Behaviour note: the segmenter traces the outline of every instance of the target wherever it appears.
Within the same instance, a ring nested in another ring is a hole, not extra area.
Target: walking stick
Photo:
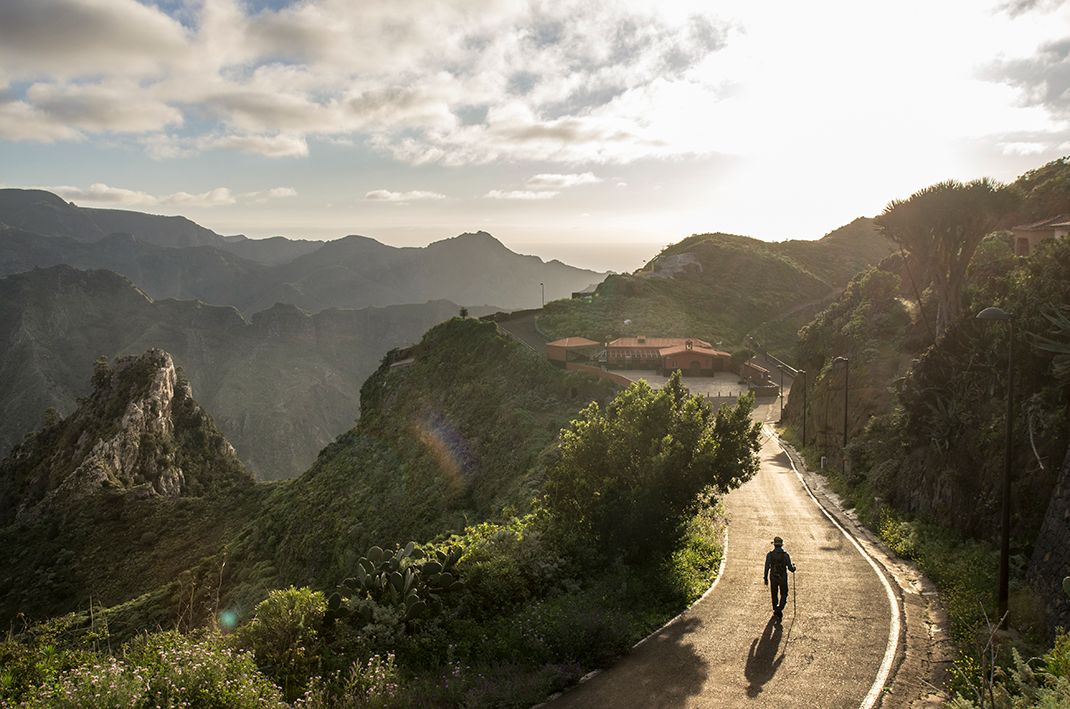
[[[795,614],[797,614],[797,572],[793,572],[793,582],[792,586],[793,594],[793,619]]]

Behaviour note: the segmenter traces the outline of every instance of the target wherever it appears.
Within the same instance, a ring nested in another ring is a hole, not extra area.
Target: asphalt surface
[[[725,498],[729,521],[727,562],[713,591],[610,668],[590,678],[550,703],[551,707],[859,707],[871,689],[885,655],[892,615],[887,594],[873,568],[809,497],[777,442],[766,434],[760,453],[761,463],[759,474]],[[770,595],[762,580],[764,558],[774,535],[781,536],[799,572],[788,580],[794,584],[798,604],[789,601],[781,626],[772,623]],[[774,415],[774,407],[766,406],[760,412],[764,419]]]

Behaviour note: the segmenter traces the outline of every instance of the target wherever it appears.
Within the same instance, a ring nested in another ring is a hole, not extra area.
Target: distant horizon
[[[696,234],[719,233],[736,233],[718,229],[709,229],[692,232],[661,241],[648,240],[602,241],[574,241],[534,240],[510,236],[516,232],[531,234],[534,230],[508,225],[499,232],[490,227],[447,228],[422,227],[415,230],[402,226],[385,227],[376,231],[350,230],[340,234],[308,235],[293,235],[302,231],[298,226],[291,230],[257,233],[242,228],[232,229],[223,228],[190,217],[180,211],[164,212],[128,207],[104,207],[111,209],[164,216],[181,216],[224,237],[242,236],[257,240],[281,237],[296,240],[328,242],[352,236],[370,238],[392,247],[425,247],[433,243],[468,233],[486,232],[517,254],[538,256],[545,261],[557,260],[568,265],[601,272],[630,273],[642,267],[664,248]],[[809,237],[796,235],[773,239],[747,234],[738,235],[773,243],[791,240],[817,240],[859,218],[872,218],[860,216],[831,228],[819,235]],[[23,187],[0,185],[4,189],[49,190],[38,186]],[[80,204],[75,200],[67,200],[78,207],[101,208],[92,205]]]
[[[0,9],[0,183],[46,188],[80,205],[182,214],[219,232],[323,240],[351,233],[367,233],[397,246],[413,245],[480,227],[511,244],[539,244],[540,253],[598,257],[568,244],[651,244],[651,253],[690,234],[716,230],[765,240],[812,239],[938,181],[989,177],[1004,182],[1070,152],[1070,95],[1064,90],[1070,59],[1070,4],[1037,0],[956,0],[872,5],[843,0],[769,8],[739,0],[716,3],[686,0],[654,6],[637,0],[606,4],[444,0],[436,3],[340,3],[327,0],[111,0],[106,2],[5,0]],[[602,262],[614,270],[634,265],[637,251]]]

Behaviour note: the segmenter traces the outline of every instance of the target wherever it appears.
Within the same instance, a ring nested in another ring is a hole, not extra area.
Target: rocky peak
[[[93,371],[93,391],[68,418],[51,422],[19,446],[0,465],[0,523],[39,513],[42,509],[68,505],[89,496],[105,492],[168,496],[196,496],[208,494],[221,487],[249,483],[253,480],[239,462],[231,445],[217,430],[208,415],[194,402],[189,384],[179,376],[171,355],[156,348],[138,356],[120,358],[112,367],[101,357]]]

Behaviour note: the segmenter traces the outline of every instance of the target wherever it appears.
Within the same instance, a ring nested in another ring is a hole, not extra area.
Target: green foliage
[[[561,435],[560,456],[548,473],[545,504],[560,535],[613,550],[628,556],[660,555],[675,546],[680,538],[683,521],[694,512],[700,493],[709,488],[724,493],[750,478],[757,469],[756,453],[760,426],[750,420],[750,399],[714,412],[705,399],[688,395],[677,371],[661,390],[654,390],[641,380],[617,395],[605,410],[592,403]]]
[[[907,253],[922,279],[919,289],[931,283],[937,301],[936,334],[941,335],[946,328],[961,318],[963,311],[962,294],[968,267],[979,244],[1016,205],[1016,193],[989,180],[976,180],[965,184],[955,181],[941,182],[918,191],[905,200],[893,200],[876,220],[879,229]]]
[[[34,684],[17,692],[5,691],[5,696],[27,707],[113,707],[117,709],[129,707],[189,706],[226,708],[285,707],[279,690],[258,671],[251,655],[233,650],[222,636],[209,633],[190,635],[169,631],[141,636],[129,642],[117,656],[90,654],[79,655],[75,664],[67,661],[42,672]],[[49,662],[50,654],[39,647],[33,654],[42,662]]]
[[[948,706],[954,709],[982,709],[986,707],[993,709],[1057,709],[1070,705],[1070,678],[1067,674],[1070,651],[1070,636],[1060,632],[1053,648],[1041,658],[1025,660],[1017,649],[1012,649],[1009,664],[993,668],[990,673],[977,679],[963,691],[958,692]]]
[[[266,599],[257,605],[253,618],[239,629],[237,636],[240,644],[254,653],[258,667],[281,684],[287,697],[292,699],[305,690],[307,683],[319,670],[324,649],[321,632],[328,606],[324,593],[306,588],[292,588],[272,591]]]
[[[457,573],[456,566],[462,552],[461,547],[452,547],[445,551],[438,550],[426,559],[423,551],[415,549],[415,542],[410,542],[392,552],[385,552],[381,547],[373,546],[356,564],[356,575],[342,581],[339,592],[333,593],[329,601],[328,622],[358,619],[362,625],[371,621],[371,609],[358,601],[369,600],[381,605],[393,605],[402,610],[404,622],[412,622],[441,610],[444,598],[464,589],[464,584]]]
[[[888,547],[899,556],[915,561],[924,574],[938,586],[956,638],[965,646],[977,642],[978,634],[987,631],[986,619],[995,617],[995,571],[998,567],[996,551],[988,545],[967,540],[960,535],[934,524],[906,518],[885,507],[881,513],[879,534]]]

